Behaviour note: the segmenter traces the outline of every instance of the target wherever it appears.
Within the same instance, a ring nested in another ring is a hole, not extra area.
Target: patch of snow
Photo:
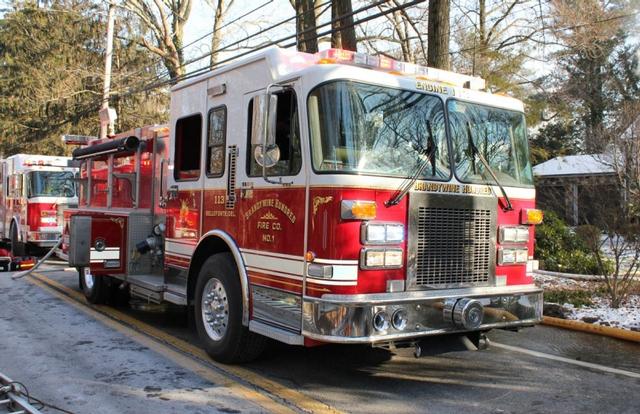
[[[544,162],[533,167],[534,175],[539,177],[550,176],[581,175],[604,174],[611,174],[615,172],[610,162],[607,161],[608,156],[601,154],[591,154],[587,155],[582,155],[560,156]]]
[[[570,304],[562,305],[569,310],[567,315],[568,319],[578,320],[597,318],[594,323],[600,325],[609,326],[632,330],[640,331],[640,295],[630,295],[624,305],[617,309],[610,308],[608,300],[600,297],[594,297],[592,306],[577,308]]]
[[[567,319],[576,320],[581,320],[585,319],[595,321],[592,323],[606,326],[610,326],[630,330],[640,331],[640,295],[630,295],[620,308],[614,309],[610,307],[608,299],[598,296],[594,294],[592,298],[593,305],[577,308],[573,305],[568,303],[561,304],[567,311],[565,315]],[[536,284],[544,289],[563,290],[586,290],[595,291],[600,284],[599,282],[575,280],[540,274],[534,274],[534,279]]]

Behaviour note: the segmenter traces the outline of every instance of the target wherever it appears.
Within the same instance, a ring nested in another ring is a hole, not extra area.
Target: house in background
[[[555,212],[570,225],[597,224],[603,210],[610,206],[614,206],[622,201],[617,183],[615,170],[611,164],[606,161],[606,155],[597,154],[591,155],[582,155],[562,156],[551,159],[533,167],[536,186],[538,207],[544,210],[550,210]]]

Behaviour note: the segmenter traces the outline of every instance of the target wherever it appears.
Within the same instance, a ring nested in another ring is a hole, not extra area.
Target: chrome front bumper
[[[37,231],[29,232],[29,242],[40,247],[53,247],[57,242],[61,235],[61,230],[56,230],[54,231]]]
[[[321,298],[304,297],[303,306],[303,336],[325,342],[344,343],[371,343],[401,340],[409,340],[429,335],[443,334],[468,331],[446,320],[442,313],[446,301],[467,298],[477,299],[484,306],[484,313],[482,321],[477,331],[499,328],[512,328],[524,326],[531,326],[541,321],[543,298],[541,289],[533,285],[499,287],[456,289],[432,291],[418,291],[380,294],[350,295],[325,295]],[[373,327],[373,316],[380,311],[384,311],[391,315],[400,308],[406,312],[408,322],[405,329],[400,330],[390,326],[387,330],[379,331]]]

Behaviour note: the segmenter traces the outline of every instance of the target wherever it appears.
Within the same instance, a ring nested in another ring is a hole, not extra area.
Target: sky
[[[227,26],[223,31],[225,38],[225,43],[229,43],[229,37],[238,40],[258,31],[260,26],[265,27],[295,15],[294,11],[290,4],[289,0],[235,0],[225,21],[229,22],[264,4],[265,6],[245,17],[241,18],[239,22]],[[200,37],[212,31],[214,8],[204,0],[193,0],[194,3],[190,18],[185,27],[185,44],[189,44]],[[186,49],[187,58],[194,58],[210,52],[210,35]],[[274,39],[293,34],[295,27],[293,23],[272,31],[270,37]],[[195,66],[208,64],[208,59],[203,60],[187,68],[188,71],[196,68]]]
[[[229,14],[225,19],[225,24],[261,6],[259,10],[255,11],[223,29],[224,44],[228,44],[275,23],[294,16],[294,11],[289,0],[234,0]],[[191,14],[185,28],[185,44],[191,43],[200,37],[211,32],[214,14],[214,8],[208,0],[193,0],[193,6]],[[203,39],[188,47],[184,52],[188,60],[210,53],[210,34]],[[262,41],[277,39],[294,33],[296,25],[292,22],[271,31],[264,38],[252,40],[252,45]],[[538,76],[552,69],[544,63],[534,61],[529,63],[532,70]],[[186,67],[188,72],[209,64],[206,57]],[[638,23],[635,29],[630,30],[631,39],[638,41],[640,22],[640,14],[634,20]],[[10,7],[9,0],[0,0],[0,17],[4,14],[4,10]],[[354,2],[354,8],[359,8],[359,1]],[[221,59],[225,59],[227,55],[221,55]],[[640,61],[640,51],[637,57]],[[324,13],[327,20],[328,13]],[[640,72],[640,66],[636,69]]]

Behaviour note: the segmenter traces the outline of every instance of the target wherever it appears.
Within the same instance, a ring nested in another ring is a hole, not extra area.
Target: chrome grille
[[[492,248],[492,211],[488,209],[459,209],[432,207],[418,207],[415,223],[418,229],[413,229],[416,241],[415,270],[413,287],[442,287],[486,285],[489,281],[493,264],[491,252]]]

